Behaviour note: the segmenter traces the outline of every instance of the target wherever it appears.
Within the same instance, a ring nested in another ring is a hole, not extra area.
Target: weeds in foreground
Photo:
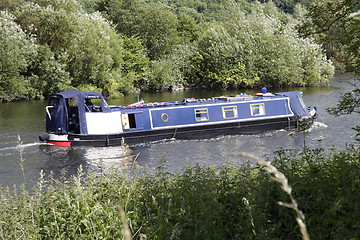
[[[292,209],[296,212],[297,215],[296,220],[300,229],[302,236],[304,240],[309,240],[310,238],[308,232],[306,228],[305,220],[305,216],[301,210],[300,210],[296,201],[292,194],[292,189],[288,182],[288,180],[285,175],[281,172],[275,167],[270,162],[263,159],[247,153],[241,153],[237,154],[231,154],[234,156],[242,157],[253,160],[254,161],[259,165],[264,168],[264,170],[273,176],[272,179],[276,182],[280,183],[281,187],[281,188],[289,197],[291,201],[291,203],[286,203],[279,201],[278,204],[285,207]]]
[[[188,164],[181,172],[169,173],[163,165],[156,174],[150,174],[142,170],[140,175],[131,178],[116,170],[104,171],[99,175],[83,172],[81,167],[75,177],[58,179],[40,174],[39,183],[30,194],[22,188],[0,188],[0,239],[130,239],[211,239],[303,239],[301,232],[302,227],[295,218],[303,219],[301,212],[293,212],[279,205],[279,201],[285,203],[289,201],[289,193],[298,201],[296,205],[290,197],[290,204],[281,204],[296,209],[298,204],[306,214],[306,227],[313,239],[358,239],[360,230],[360,206],[354,199],[360,198],[360,149],[355,146],[349,146],[345,150],[326,153],[321,149],[286,150],[282,149],[276,152],[270,163],[287,177],[289,183],[271,167],[267,163],[263,164],[268,170],[250,163],[238,164],[228,162],[218,166],[192,166]],[[281,182],[282,190],[277,182],[269,180],[269,172]]]

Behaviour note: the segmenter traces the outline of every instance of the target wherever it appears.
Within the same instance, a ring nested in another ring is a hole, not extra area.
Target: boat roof
[[[70,90],[62,92],[59,93],[51,94],[50,97],[55,96],[61,96],[64,98],[71,98],[75,97],[82,98],[102,98],[102,94],[97,92],[89,92],[73,90]]]
[[[196,98],[186,98],[181,101],[157,102],[140,102],[132,104],[125,105],[111,106],[113,108],[134,109],[145,108],[164,107],[173,105],[195,105],[207,103],[232,102],[243,101],[247,101],[267,99],[272,99],[288,97],[292,97],[301,96],[302,92],[298,91],[290,92],[273,93],[275,94],[270,93],[265,95],[251,95],[243,94],[232,96],[223,96],[207,98],[202,98],[198,99]]]

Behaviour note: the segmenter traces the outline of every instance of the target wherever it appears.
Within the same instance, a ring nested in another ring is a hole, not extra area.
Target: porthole
[[[161,116],[161,118],[163,122],[167,122],[168,120],[168,115],[165,113],[164,112]]]

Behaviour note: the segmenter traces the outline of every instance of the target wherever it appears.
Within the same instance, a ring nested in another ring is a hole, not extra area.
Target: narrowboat
[[[252,95],[243,94],[232,96],[224,96],[201,99],[189,98],[179,101],[145,103],[144,101],[128,105],[109,106],[102,95],[96,92],[87,92],[71,90],[50,95],[46,109],[46,133],[39,136],[40,140],[54,145],[66,147],[83,145],[96,146],[104,146],[119,145],[124,142],[130,144],[165,139],[177,139],[204,138],[224,134],[251,133],[268,130],[279,129],[297,130],[304,123],[312,123],[316,115],[316,107],[306,107],[302,98],[302,93],[298,91],[291,92],[269,93],[265,87],[260,94]]]

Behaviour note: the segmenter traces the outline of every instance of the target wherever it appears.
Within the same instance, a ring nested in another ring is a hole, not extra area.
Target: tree
[[[254,86],[255,83],[270,86],[301,86],[318,85],[328,81],[332,76],[334,71],[331,61],[328,61],[320,46],[310,38],[301,38],[294,27],[296,20],[278,10],[273,3],[261,4],[254,4],[250,13],[246,13],[239,4],[234,3],[227,8],[222,22],[210,25],[200,37],[197,43],[198,51],[194,54],[193,71],[193,77],[192,82],[216,86],[220,83],[225,87],[234,87]]]
[[[38,45],[38,52],[36,56],[33,60],[31,64],[27,69],[26,76],[27,74],[29,82],[31,85],[31,89],[30,99],[37,98],[42,98],[52,93],[59,92],[66,90],[70,88],[71,84],[70,74],[65,70],[67,65],[56,60],[54,54],[47,45]]]
[[[138,0],[99,0],[95,5],[95,9],[100,12],[101,12],[104,17],[109,20],[113,22],[116,26],[117,33],[118,32],[128,36],[139,36],[140,31],[139,26],[141,25],[143,12],[144,11],[142,6]]]
[[[147,5],[141,5],[139,1],[127,0],[103,0],[98,3],[97,9],[109,20],[115,23],[117,32],[130,37],[139,37],[146,48],[148,52],[148,55],[151,60],[157,60],[170,53],[176,44],[179,43],[179,38],[177,32],[178,20],[176,15],[170,11],[149,4]]]
[[[259,80],[258,76],[254,73],[246,70],[245,66],[241,57],[242,51],[244,46],[242,44],[235,36],[231,34],[220,24],[212,24],[212,26],[202,34],[197,44],[197,50],[192,58],[190,82],[199,85],[205,85],[212,88],[217,87],[227,88],[252,86]]]
[[[293,13],[296,5],[298,4],[302,4],[303,6],[308,7],[313,0],[272,0],[273,3],[280,9],[287,13]],[[246,1],[253,2],[258,1],[262,3],[265,3],[270,1],[268,0],[248,0]]]
[[[25,0],[0,0],[0,10],[4,11],[5,10],[12,12],[13,11],[19,6],[25,3]]]
[[[14,20],[15,19],[13,15],[6,11],[0,11],[0,84],[0,100],[5,101],[16,99],[27,98],[28,96],[30,85],[27,78],[24,74],[31,62],[31,60],[37,53],[37,48],[33,38],[28,38],[24,31],[21,28]]]
[[[125,41],[137,42],[136,37],[129,40],[116,33],[115,29],[110,22],[101,16],[98,12],[90,13],[85,13],[77,2],[73,0],[66,0],[66,4],[62,1],[35,0],[23,6],[17,12],[19,23],[31,34],[35,36],[39,44],[46,47],[43,48],[44,56],[48,56],[47,63],[49,66],[65,68],[65,72],[60,71],[58,75],[51,74],[52,78],[57,78],[61,84],[56,86],[62,86],[70,80],[71,82],[68,87],[85,90],[101,91],[105,97],[111,96],[114,97],[119,96],[120,92],[128,92],[134,90],[134,81],[138,81],[139,77],[143,77],[144,70],[133,65],[124,63],[126,57],[136,59],[134,55],[139,54],[138,59],[142,59],[143,62],[138,64],[143,66],[148,60],[143,57],[143,52],[137,49],[139,44],[125,44]],[[43,71],[50,67],[39,64],[40,69],[32,68],[32,72],[40,77],[34,77],[32,81],[46,92],[55,89],[47,87],[41,83],[42,76],[46,76]],[[49,48],[50,52],[45,49]],[[56,81],[48,81],[53,83]]]
[[[328,56],[335,61],[338,67],[344,67],[349,69],[349,63],[353,63],[356,62],[356,53],[355,49],[359,49],[359,42],[353,41],[359,37],[359,26],[358,18],[355,12],[359,10],[360,4],[359,0],[321,0],[317,1],[313,1],[307,14],[307,17],[298,27],[300,33],[305,37],[314,37],[325,49]]]
[[[314,36],[319,42],[323,44],[328,51],[326,52],[332,57],[341,60],[345,69],[355,73],[355,76],[360,77],[360,42],[359,38],[360,34],[360,11],[359,13],[360,2],[356,0],[321,0],[319,1],[314,1],[311,5],[306,19],[299,28],[300,32],[305,36]],[[326,109],[329,113],[337,116],[347,114],[356,113],[360,113],[360,91],[359,87],[355,85],[355,89],[353,91],[345,93],[341,98],[337,106]],[[352,128],[359,133],[355,136],[360,136],[360,126]]]
[[[360,76],[360,9],[359,11],[350,15],[350,22],[347,33],[344,37],[344,41],[346,45],[346,51],[348,55],[347,70],[353,72],[358,76]]]

